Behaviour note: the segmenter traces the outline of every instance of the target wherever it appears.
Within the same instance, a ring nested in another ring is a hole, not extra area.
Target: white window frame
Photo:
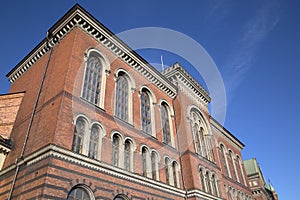
[[[94,48],[89,48],[84,55],[84,59],[85,63],[83,76],[81,90],[81,94],[80,94],[83,99],[86,99],[84,98],[83,97],[84,84],[85,80],[86,72],[88,58],[89,58],[91,53],[94,53],[99,55],[98,57],[103,66],[102,65],[101,78],[101,82],[99,98],[99,102],[96,106],[100,107],[100,108],[104,109],[105,101],[106,80],[106,76],[109,74],[110,70],[110,63],[106,56],[99,50]],[[87,100],[88,102],[92,103],[94,102],[91,102]]]

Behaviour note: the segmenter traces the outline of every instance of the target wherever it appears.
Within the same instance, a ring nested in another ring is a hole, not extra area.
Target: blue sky
[[[111,1],[78,1],[81,5],[97,19],[115,33],[141,27],[162,27],[178,31],[192,38],[204,47],[216,64],[221,74],[225,84],[227,99],[227,111],[225,127],[241,140],[246,146],[243,152],[243,159],[256,157],[266,178],[271,180],[281,199],[288,200],[298,199],[298,189],[300,176],[299,169],[300,162],[297,148],[300,137],[296,126],[300,121],[300,105],[299,83],[300,73],[300,1],[284,0],[266,1],[262,0],[244,1],[136,1]],[[0,8],[0,93],[8,93],[9,85],[5,75],[44,38],[48,29],[74,5],[77,1],[2,1]],[[148,50],[140,50],[140,54],[151,63],[160,63],[160,55],[164,55],[164,65],[171,65],[177,60],[185,67],[189,68],[191,64],[182,58],[167,52]],[[196,77],[200,82],[204,82],[200,77]]]

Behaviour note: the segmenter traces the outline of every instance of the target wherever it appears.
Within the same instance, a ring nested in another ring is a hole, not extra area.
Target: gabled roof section
[[[181,80],[182,84],[183,83],[190,89],[203,101],[207,104],[211,101],[211,99],[207,90],[206,90],[192,77],[177,61],[174,65],[167,68],[163,71],[162,70],[162,74],[170,80],[171,80],[175,77],[176,77]]]
[[[163,76],[152,66],[122,41],[118,38],[107,28],[84,9],[80,5],[76,4],[57,22],[48,30],[47,37],[35,48],[13,69],[7,74],[8,80],[12,83],[18,79],[24,73],[38,60],[50,50],[51,46],[55,45],[71,31],[75,27],[79,27],[93,38],[106,47],[113,53],[155,85],[173,99],[176,95],[176,88],[168,79]]]

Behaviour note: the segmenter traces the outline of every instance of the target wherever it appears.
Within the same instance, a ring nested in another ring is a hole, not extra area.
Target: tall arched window
[[[212,174],[212,178],[211,179],[213,192],[211,193],[213,194],[217,196],[218,196],[217,181],[215,174]]]
[[[203,118],[199,111],[195,108],[192,108],[190,112],[190,121],[194,139],[194,143],[195,151],[196,153],[210,160],[213,160],[213,156],[212,155],[208,156],[208,147],[207,145],[209,141],[206,141],[205,135],[206,136],[207,136],[207,132],[205,123]]]
[[[195,145],[196,153],[201,154],[201,148],[200,139],[198,124],[194,124],[193,128],[193,132],[195,137]]]
[[[118,134],[114,134],[113,136],[112,145],[112,164],[115,166],[119,166],[119,161],[120,151],[121,139],[119,135]]]
[[[211,194],[211,189],[210,180],[209,173],[208,170],[205,174],[205,178],[207,189],[206,193],[207,192]]]
[[[163,142],[169,145],[171,145],[171,132],[170,127],[169,114],[168,107],[166,103],[162,103],[161,108],[161,114],[162,130],[163,138]]]
[[[147,165],[148,167],[147,159],[148,161],[148,154],[149,152],[147,148],[145,147],[143,147],[142,150],[142,168],[143,176],[147,176],[148,172]]]
[[[116,86],[115,105],[115,115],[119,118],[125,121],[128,121],[129,116],[129,87],[128,78],[126,74],[124,73],[119,73],[119,75],[116,81]]]
[[[90,135],[89,150],[88,156],[94,159],[97,159],[99,151],[98,153],[98,150],[99,146],[100,128],[98,126],[94,125],[93,124]]]
[[[226,176],[229,176],[229,171],[227,162],[225,148],[223,144],[220,145],[220,146],[222,162],[224,167],[224,169]]]
[[[172,169],[173,175],[174,185],[175,187],[179,187],[179,179],[178,170],[179,172],[178,168],[178,164],[174,161],[172,164]]]
[[[100,59],[100,55],[95,52],[91,52],[87,60],[87,62],[85,70],[85,75],[82,93],[82,97],[88,101],[96,105],[99,105],[100,95],[101,81],[103,68],[103,64]]]
[[[171,163],[169,158],[165,158],[165,172],[166,180],[166,184],[170,184],[170,167]]]
[[[151,161],[152,175],[152,179],[157,180],[158,180],[158,158],[157,153],[153,152],[151,154]]]
[[[124,144],[124,168],[129,171],[132,171],[132,162],[133,154],[132,156],[133,150],[132,142],[128,139],[127,139]]]
[[[93,194],[89,194],[92,192],[88,192],[85,188],[80,186],[77,186],[75,187],[70,191],[68,195],[67,200],[90,200],[92,199],[91,195]]]
[[[83,148],[83,144],[84,136],[86,129],[87,125],[86,120],[85,120],[82,118],[78,118],[76,122],[75,128],[74,129],[74,133],[72,147],[72,151],[78,153],[82,153]]]
[[[243,181],[244,185],[247,185],[246,182],[243,169],[241,159],[240,160],[239,156],[237,156],[237,160],[239,168]]]
[[[234,173],[233,172],[234,178],[235,180],[239,180],[237,178],[237,173],[235,164],[233,154],[231,150],[229,150],[229,155],[231,162],[231,163]]]
[[[202,168],[201,167],[199,171],[200,175],[200,179],[203,192],[204,191],[206,191],[205,187],[205,183],[204,172]]]
[[[206,147],[207,149],[204,136],[204,129],[201,127],[199,131],[200,131],[200,139],[201,143],[202,155],[207,158],[207,152]]]
[[[143,131],[149,134],[152,134],[151,125],[151,107],[150,98],[148,92],[146,90],[142,90],[141,95],[141,117],[142,131]]]

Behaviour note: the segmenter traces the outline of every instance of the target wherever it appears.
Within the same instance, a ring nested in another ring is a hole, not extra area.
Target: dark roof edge
[[[245,145],[246,144],[244,144],[236,137],[228,130],[222,125],[214,118],[211,116],[210,115],[210,119],[214,121],[217,125],[221,127],[222,129],[223,130],[227,133],[236,141],[240,144],[241,144],[241,145],[244,149]]]

